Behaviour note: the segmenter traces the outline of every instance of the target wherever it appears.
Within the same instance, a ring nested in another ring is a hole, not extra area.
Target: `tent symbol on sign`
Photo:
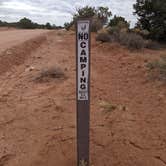
[[[86,30],[86,24],[83,26],[81,26],[81,30],[84,31]]]

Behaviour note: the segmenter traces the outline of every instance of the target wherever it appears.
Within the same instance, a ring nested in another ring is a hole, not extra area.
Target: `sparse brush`
[[[123,45],[128,47],[130,49],[141,49],[145,47],[145,42],[143,38],[139,35],[134,33],[130,33],[122,32],[119,34],[119,43]]]
[[[64,32],[60,31],[58,31],[57,35],[60,36],[64,36]]]
[[[96,37],[96,41],[106,42],[110,42],[110,35],[109,34],[105,32],[100,32],[102,33],[98,33]]]
[[[57,67],[52,67],[41,71],[38,76],[37,76],[35,80],[39,82],[47,82],[51,79],[59,79],[57,80],[61,79],[65,79],[66,78],[64,73],[62,69]]]
[[[117,42],[129,48],[130,49],[137,49],[137,50],[145,48],[145,41],[142,36],[138,35],[138,34],[126,31],[118,30],[117,27],[113,27],[115,28],[109,28],[105,29],[108,31],[100,31],[97,36],[96,39],[97,41],[106,42]]]
[[[103,101],[100,103],[100,107],[104,109],[105,112],[110,112],[114,111],[117,107],[111,103],[109,102]]]
[[[149,49],[155,50],[159,50],[161,47],[159,43],[155,41],[150,40],[146,40],[148,41],[145,41],[145,47]]]
[[[156,60],[147,64],[148,69],[152,72],[151,73],[152,78],[157,78],[159,80],[165,81],[166,83],[166,56],[162,56],[159,60]]]
[[[79,166],[87,166],[88,165],[86,161],[85,160],[81,160],[79,164]]]

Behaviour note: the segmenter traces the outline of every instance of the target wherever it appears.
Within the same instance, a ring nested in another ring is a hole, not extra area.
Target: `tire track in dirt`
[[[29,58],[24,61],[24,63],[14,68],[14,72],[9,71],[0,77],[7,78],[7,84],[4,84],[2,91],[5,95],[2,96],[1,104],[1,108],[6,111],[1,113],[2,117],[6,117],[6,123],[9,119],[13,122],[3,128],[2,134],[4,131],[6,134],[5,138],[6,142],[10,143],[11,145],[15,145],[14,151],[13,153],[17,156],[11,161],[11,165],[30,165],[37,162],[36,161],[39,157],[41,161],[41,164],[47,161],[47,156],[51,155],[51,148],[48,154],[50,155],[45,154],[45,159],[40,157],[40,151],[45,151],[46,146],[45,145],[48,140],[56,134],[60,130],[55,130],[55,128],[67,128],[70,132],[69,136],[63,133],[58,136],[57,137],[59,141],[60,136],[63,143],[68,145],[66,146],[71,146],[71,143],[68,143],[74,135],[71,138],[70,134],[74,132],[66,126],[73,126],[74,120],[68,123],[71,125],[67,125],[68,118],[74,115],[69,115],[72,112],[67,113],[69,116],[65,116],[63,104],[61,103],[65,97],[67,101],[68,95],[63,96],[62,91],[63,87],[65,83],[54,80],[50,82],[46,83],[35,83],[33,80],[39,73],[42,69],[51,65],[59,65],[63,64],[64,68],[64,58],[60,57],[55,59],[53,56],[55,56],[55,45],[61,47],[61,36],[56,37],[57,33],[52,33],[47,35],[47,40],[40,48],[33,52]],[[35,66],[35,69],[32,71],[26,71],[27,66]],[[22,120],[14,121],[14,115],[21,118],[22,116]],[[5,154],[11,152],[10,148],[8,146]],[[28,160],[27,156],[31,156],[31,160]],[[64,162],[59,155],[60,162]],[[54,143],[57,140],[51,139]],[[63,49],[59,49],[63,54]],[[29,135],[31,139],[28,139],[27,135]],[[53,150],[57,148],[53,146]],[[70,81],[66,84],[70,84],[71,79]],[[10,134],[6,133],[9,130]],[[57,150],[57,156],[59,153]],[[52,95],[50,94],[55,91]],[[4,102],[4,97],[6,98]],[[72,156],[74,154],[70,153]],[[74,145],[72,142],[72,146]],[[32,154],[31,149],[33,152]]]
[[[6,72],[12,68],[14,66],[20,65],[20,64],[24,63],[24,62],[30,55],[33,52],[41,46],[46,40],[46,35],[40,35],[40,36],[29,40],[17,46],[15,46],[1,53],[0,54],[0,74],[2,74]]]

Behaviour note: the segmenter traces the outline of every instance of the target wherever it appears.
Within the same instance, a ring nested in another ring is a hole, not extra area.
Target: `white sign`
[[[77,62],[77,68],[78,75],[77,77],[78,81],[77,85],[78,89],[77,90],[78,96],[78,100],[88,100],[89,94],[88,95],[89,87],[89,58],[90,58],[89,56],[90,52],[89,54],[90,34],[89,30],[90,26],[90,21],[88,20],[79,20],[81,21],[77,21]]]

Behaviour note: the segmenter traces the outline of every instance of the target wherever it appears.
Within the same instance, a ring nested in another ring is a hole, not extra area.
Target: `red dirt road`
[[[45,32],[48,32],[48,30],[13,30],[3,31],[5,30],[1,31],[0,29],[0,52],[1,52],[7,49],[8,48],[10,48],[23,42],[25,42],[25,41],[35,37]]]
[[[29,46],[26,52],[26,58],[17,65],[9,58],[6,64],[9,68],[5,67],[4,72],[0,74],[0,166],[72,166],[76,165],[76,133],[75,86],[75,38],[73,33],[57,31],[53,31],[43,35],[44,38],[40,36],[32,40],[26,41]],[[162,83],[155,81],[151,81],[148,77],[148,72],[145,65],[152,58],[166,53],[166,51],[149,51],[131,52],[123,48],[116,44],[104,44],[96,43],[93,34],[92,47],[92,74],[91,87],[92,91],[91,102],[91,166],[166,166],[166,91],[165,87]],[[52,66],[57,66],[63,69],[67,78],[65,80],[51,79],[47,82],[38,82],[34,81],[41,71]],[[25,44],[20,44],[11,50],[10,56],[23,57],[18,54],[25,49]],[[117,106],[114,111],[105,111],[100,105],[104,102]],[[29,45],[32,41],[32,46]]]

